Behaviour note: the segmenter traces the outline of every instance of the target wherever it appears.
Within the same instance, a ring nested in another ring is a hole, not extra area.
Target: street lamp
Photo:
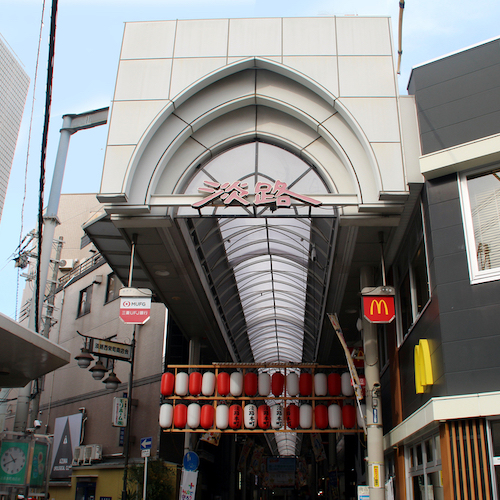
[[[108,371],[102,362],[100,358],[95,364],[89,371],[91,372],[92,376],[95,380],[102,380],[107,372]]]
[[[79,355],[75,356],[75,358],[79,367],[85,369],[89,367],[91,363],[94,359],[92,355],[91,355],[86,347],[83,347]]]

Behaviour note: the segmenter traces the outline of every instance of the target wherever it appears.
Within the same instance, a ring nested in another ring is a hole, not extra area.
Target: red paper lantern
[[[175,378],[174,374],[170,372],[165,372],[167,373],[163,373],[161,381],[161,394],[164,396],[170,396],[173,394],[174,390]]]
[[[177,404],[174,409],[174,426],[178,428],[185,428],[187,421],[187,406],[184,404]]]
[[[236,405],[231,405],[229,409],[229,427],[233,429],[237,429],[241,428],[242,418],[242,409],[240,405],[234,404]]]
[[[344,405],[342,408],[342,416],[343,424],[344,428],[349,429],[354,427],[357,420],[356,411],[355,407],[352,405]]]
[[[220,396],[226,396],[229,394],[230,390],[230,377],[229,373],[225,372],[221,372],[218,374],[217,381],[217,390]]]
[[[312,375],[309,373],[301,373],[299,379],[299,390],[300,396],[310,396],[312,393]]]
[[[257,393],[258,387],[258,377],[256,373],[250,372],[245,374],[244,381],[244,391],[246,396],[254,397]]]
[[[267,429],[270,427],[271,423],[271,415],[270,408],[268,405],[264,404],[258,407],[258,424],[259,428],[263,429]]]
[[[339,373],[330,373],[327,378],[328,391],[329,395],[334,396],[336,396],[341,394],[341,377]]]
[[[280,372],[275,372],[272,374],[271,381],[271,391],[275,397],[277,397],[281,395],[283,391],[284,385],[284,375]]]
[[[189,376],[189,394],[193,396],[197,396],[201,393],[202,385],[202,374],[199,372],[192,372]]]
[[[201,409],[200,423],[201,425],[204,429],[208,429],[212,427],[213,426],[214,414],[215,411],[213,405],[209,404],[204,404]]]
[[[286,420],[288,428],[293,429],[294,429],[298,428],[300,420],[300,411],[298,406],[292,403],[287,406],[286,411]]]
[[[325,429],[328,425],[328,409],[325,405],[319,404],[321,405],[316,405],[314,412],[316,428],[321,429]]]

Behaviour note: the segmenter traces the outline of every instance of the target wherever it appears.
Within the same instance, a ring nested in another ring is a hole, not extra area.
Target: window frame
[[[432,298],[432,287],[428,256],[428,244],[426,234],[426,227],[424,217],[424,208],[421,198],[412,216],[409,224],[407,234],[417,229],[416,224],[419,223],[418,232],[418,236],[412,244],[404,247],[395,262],[395,282],[397,283],[396,292],[396,304],[399,312],[396,316],[398,346],[400,346],[408,336],[428,306]],[[418,298],[417,281],[415,270],[415,259],[421,249],[423,250],[423,254],[427,278],[427,301],[421,305],[419,311]],[[407,325],[403,324],[401,292],[407,280],[409,285],[408,296],[409,301],[408,308],[408,313],[411,314],[411,322]]]
[[[470,170],[466,170],[458,174],[459,195],[462,214],[467,259],[469,271],[470,283],[473,284],[483,283],[491,281],[500,280],[500,266],[486,270],[480,270],[477,257],[475,233],[474,228],[468,183],[468,178],[472,176],[476,176],[496,171],[500,169],[500,164],[496,163]]]
[[[110,303],[119,298],[119,291],[122,287],[121,282],[115,272],[112,272],[107,275],[106,283],[106,287],[104,301],[104,305]],[[115,282],[111,289],[111,282],[114,278]],[[110,299],[111,291],[113,296]]]
[[[93,284],[92,284],[80,290],[79,295],[77,314],[77,319],[91,313],[91,308],[92,294]],[[82,304],[86,304],[86,305],[82,311]],[[84,294],[87,294],[85,300],[83,300]]]

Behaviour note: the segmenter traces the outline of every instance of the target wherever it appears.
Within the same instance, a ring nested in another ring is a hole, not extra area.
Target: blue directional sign
[[[140,443],[140,449],[142,450],[146,450],[151,449],[152,445],[152,437],[144,437],[146,438],[141,438]]]
[[[199,459],[198,455],[194,452],[193,451],[189,451],[184,455],[183,464],[185,470],[188,471],[195,471],[198,469],[199,463]]]

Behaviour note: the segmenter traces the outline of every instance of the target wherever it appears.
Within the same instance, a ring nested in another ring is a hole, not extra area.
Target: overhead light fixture
[[[86,348],[82,348],[80,354],[73,359],[77,359],[77,363],[79,367],[85,369],[89,367],[91,363],[94,359],[93,357]]]
[[[116,390],[121,382],[113,371],[109,374],[109,376],[102,382],[106,384],[106,389],[111,390]]]
[[[102,380],[108,370],[106,368],[103,364],[101,360],[99,359],[95,364],[89,371],[92,373],[92,377],[96,380]]]

